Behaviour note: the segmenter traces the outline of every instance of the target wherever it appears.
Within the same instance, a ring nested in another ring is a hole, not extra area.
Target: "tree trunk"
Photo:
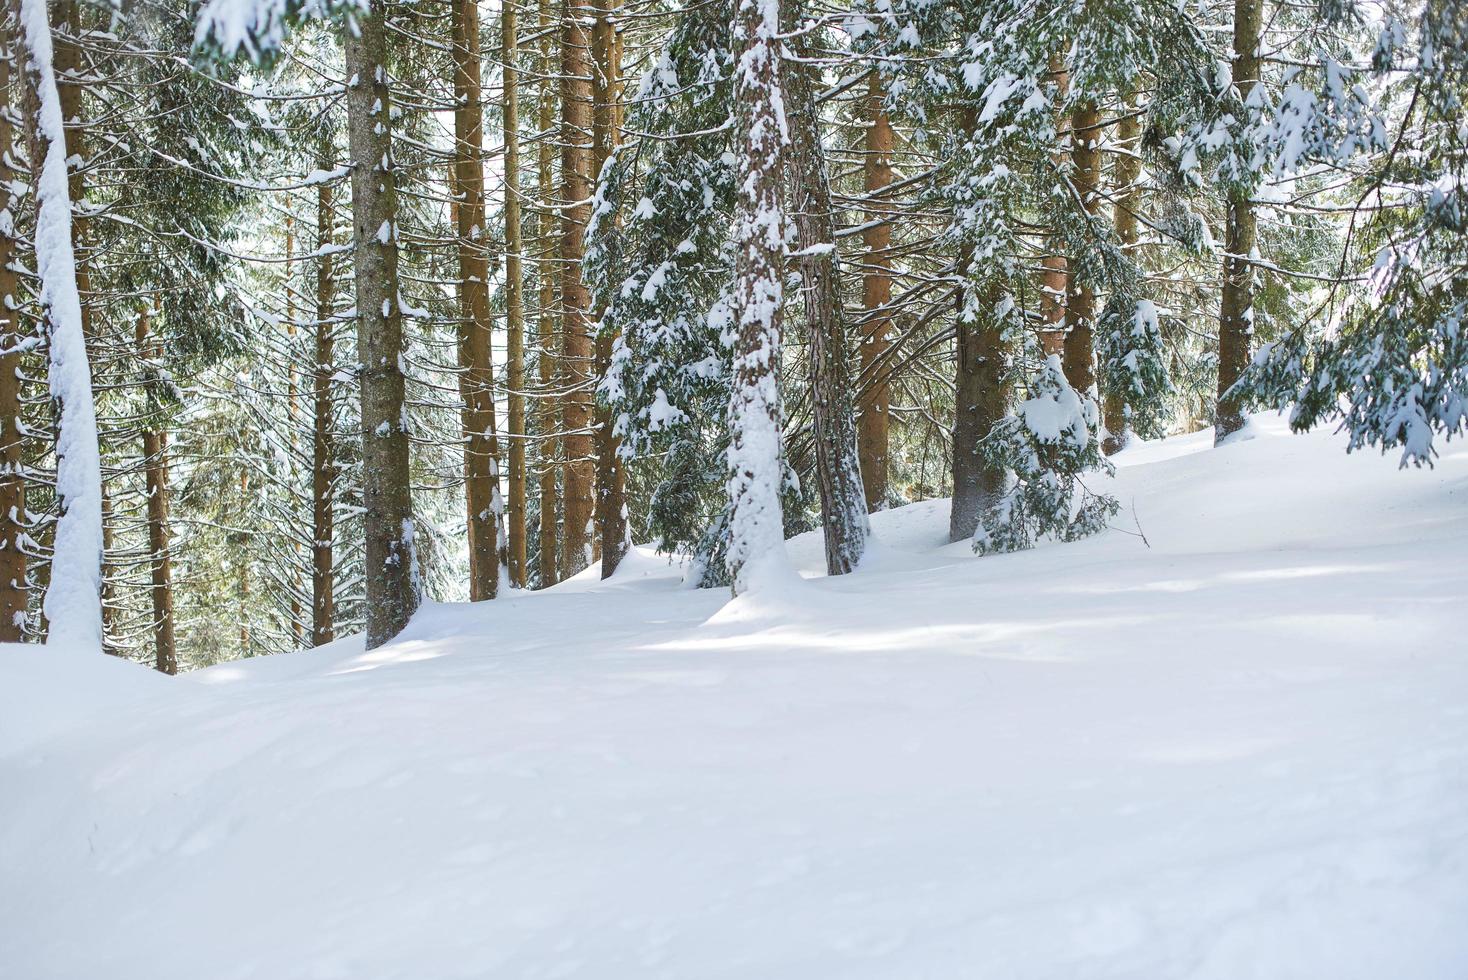
[[[734,85],[738,199],[733,237],[736,248],[733,312],[736,335],[730,413],[730,542],[728,561],[736,596],[754,586],[766,568],[783,562],[781,422],[778,383],[782,312],[784,220],[780,192],[781,159],[789,139],[779,90],[779,0],[738,0],[734,15],[735,49],[739,56]]]
[[[1227,394],[1242,374],[1249,361],[1253,326],[1253,266],[1251,261],[1256,242],[1256,223],[1250,190],[1239,181],[1229,186],[1220,313],[1215,444],[1243,427],[1245,421],[1241,401]],[[1232,80],[1241,102],[1246,102],[1259,78],[1263,0],[1235,0],[1234,17]]]
[[[363,449],[362,484],[364,509],[366,646],[370,650],[388,641],[405,627],[419,602],[409,468],[409,445],[405,419],[404,347],[399,287],[394,168],[391,156],[391,122],[382,0],[371,0],[369,7],[358,16],[358,31],[344,31],[347,75],[356,82],[347,86],[350,155],[352,162],[354,250]]]
[[[568,578],[586,568],[590,560],[591,526],[594,515],[593,486],[595,475],[591,375],[594,352],[589,319],[589,296],[581,273],[585,231],[590,215],[592,103],[589,39],[585,24],[586,9],[576,0],[563,0],[561,61],[562,153],[561,271],[562,445],[564,454],[562,578]]]
[[[494,416],[489,280],[482,147],[481,66],[478,7],[476,0],[452,0],[455,104],[454,191],[458,199],[457,216],[459,275],[461,388],[464,397],[465,473],[467,504],[471,601],[490,599],[496,596],[499,577],[497,528],[498,508],[498,471]]]
[[[1046,354],[1061,354],[1064,348],[1065,336],[1066,300],[1069,289],[1069,266],[1062,237],[1053,231],[1048,237],[1051,252],[1042,259],[1042,278],[1040,302],[1042,346]],[[1057,52],[1051,56],[1049,63],[1049,77],[1056,90],[1056,101],[1061,101],[1068,89],[1069,77],[1064,65],[1063,55]],[[1057,172],[1063,172],[1069,165],[1068,136],[1058,133],[1058,143],[1050,159]],[[1057,130],[1063,125],[1063,121],[1057,124]]]
[[[17,346],[24,333],[19,315],[18,278],[13,266],[17,259],[15,232],[17,172],[12,166],[18,150],[14,143],[8,97],[16,80],[10,70],[18,51],[18,39],[11,34],[12,14],[9,3],[0,8],[0,351],[0,405],[0,642],[22,642],[28,609],[27,558],[22,546],[25,534],[25,471],[22,454],[20,355]]]
[[[537,218],[539,292],[537,342],[539,347],[537,369],[541,397],[537,400],[539,524],[539,566],[541,587],[547,587],[559,581],[558,508],[557,484],[559,447],[559,398],[555,390],[555,352],[558,346],[556,289],[558,245],[550,204],[553,200],[553,148],[550,139],[542,137],[538,142],[537,171],[537,194],[542,206]],[[555,107],[550,81],[556,74],[557,64],[550,47],[553,34],[552,0],[541,0],[539,8],[540,64],[538,131],[548,135],[555,124]]]
[[[524,319],[517,76],[517,0],[504,0],[501,17],[501,57],[503,76],[502,110],[504,131],[506,280],[505,298],[507,323],[509,472],[508,529],[508,558],[510,582],[519,589],[527,585],[527,490]]]
[[[957,297],[959,314],[956,319],[955,413],[952,450],[953,494],[950,515],[950,541],[972,540],[984,512],[1002,496],[1007,486],[1007,472],[989,465],[979,453],[979,447],[1008,410],[1008,393],[1006,389],[1007,358],[1002,327],[993,313],[1002,296],[998,287],[993,287],[975,302],[966,302],[962,288]],[[966,132],[972,132],[977,122],[971,109],[960,122]],[[966,254],[961,264],[966,271],[972,259]]]
[[[335,457],[333,445],[333,407],[331,391],[334,353],[334,304],[335,296],[334,259],[328,250],[333,243],[334,215],[332,185],[322,182],[317,190],[317,243],[319,257],[316,270],[315,353],[313,375],[312,579],[312,646],[319,646],[334,640],[334,560],[333,556]],[[319,167],[324,171],[330,170],[334,161],[330,137],[321,140]]]
[[[600,573],[604,580],[614,574],[628,548],[625,497],[625,477],[619,453],[620,441],[613,432],[613,418],[609,407],[599,404],[596,411],[597,481],[595,522],[601,562]],[[617,9],[617,0],[598,0],[592,38],[595,71],[593,77],[593,171],[598,179],[619,141],[620,49],[613,17]],[[609,368],[615,338],[612,332],[599,327],[595,343],[597,380],[603,377]]]
[[[142,432],[147,503],[147,529],[151,578],[152,626],[155,649],[155,669],[166,674],[177,674],[177,669],[168,521],[169,512],[166,431],[152,424],[157,420],[158,405],[150,398],[150,417]],[[150,317],[146,311],[139,315],[135,331],[138,355],[145,363],[150,382],[155,383],[156,365],[162,355],[162,344],[150,337]]]
[[[285,268],[284,287],[286,310],[287,350],[287,412],[291,466],[293,470],[298,457],[299,407],[299,374],[296,360],[298,332],[296,296],[293,278],[294,251],[295,241],[293,215],[287,214],[285,218]],[[304,634],[299,541],[293,534],[289,543],[291,561],[288,578],[290,626],[293,648],[301,648]]]
[[[1083,397],[1097,395],[1094,356],[1095,291],[1088,277],[1072,275],[1069,280],[1065,317],[1067,327],[1063,348],[1063,369],[1068,382]],[[1099,210],[1098,192],[1101,167],[1100,139],[1102,132],[1100,113],[1094,103],[1088,103],[1076,110],[1071,119],[1072,160],[1074,165],[1072,183],[1084,209],[1095,219]]]
[[[873,70],[869,77],[868,100],[868,125],[865,130],[864,165],[865,190],[869,198],[865,218],[868,226],[863,232],[865,254],[863,280],[864,327],[861,348],[861,376],[865,382],[858,404],[858,434],[860,469],[868,510],[878,510],[888,498],[890,445],[890,385],[885,364],[893,322],[887,309],[892,291],[891,222],[884,219],[890,207],[870,199],[891,185],[894,135],[889,119],[883,108],[884,94],[880,72]]]
[[[827,569],[829,575],[849,574],[859,563],[865,549],[868,532],[867,503],[858,461],[845,328],[832,203],[810,64],[803,59],[812,57],[803,38],[795,41],[797,58],[782,71],[790,108],[789,174],[799,253],[797,258],[809,334],[809,385],[812,396],[814,440]]]
[[[1135,252],[1139,236],[1138,210],[1142,204],[1139,183],[1141,172],[1140,144],[1141,128],[1137,96],[1134,91],[1127,99],[1117,130],[1117,156],[1114,168],[1115,197],[1113,208],[1113,226],[1123,249],[1135,262]],[[1107,389],[1103,398],[1103,417],[1106,434],[1103,444],[1103,450],[1108,456],[1123,449],[1130,440],[1127,405],[1120,393]]]

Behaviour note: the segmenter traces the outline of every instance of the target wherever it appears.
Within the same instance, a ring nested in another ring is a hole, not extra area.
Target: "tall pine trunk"
[[[1253,330],[1253,272],[1252,255],[1256,242],[1256,220],[1250,191],[1245,181],[1237,180],[1229,185],[1219,325],[1217,403],[1215,418],[1215,443],[1244,426],[1243,407],[1238,399],[1227,395],[1248,364]],[[1259,78],[1263,0],[1235,0],[1234,13],[1232,80],[1241,102],[1246,102]]]
[[[501,15],[501,59],[503,75],[502,113],[504,140],[506,283],[505,292],[507,336],[508,440],[509,495],[507,508],[508,532],[507,550],[510,582],[519,589],[527,585],[527,496],[526,427],[523,272],[517,70],[518,45],[517,0],[504,0]]]
[[[24,332],[19,316],[18,278],[13,266],[17,259],[15,223],[18,202],[14,194],[19,174],[12,166],[17,154],[7,96],[13,91],[12,65],[18,52],[18,39],[10,32],[13,24],[11,5],[0,6],[0,352],[0,449],[0,642],[21,642],[29,605],[26,583],[27,557],[21,545],[26,533],[24,464],[22,453],[20,354],[18,346]]]
[[[539,512],[539,574],[541,588],[553,585],[559,580],[558,494],[557,489],[560,449],[558,433],[560,425],[559,399],[556,390],[555,354],[558,346],[556,281],[559,242],[550,205],[553,201],[553,144],[544,134],[537,144],[537,196],[542,206],[537,216],[539,295],[538,293],[537,368],[540,396],[537,400],[537,444]],[[551,0],[539,0],[540,69],[538,131],[549,135],[555,123],[555,107],[551,84],[558,66],[552,52],[553,22]]]
[[[984,512],[1003,495],[1008,477],[1004,469],[988,464],[978,449],[1007,411],[1008,403],[1006,384],[1007,355],[1002,328],[994,312],[1002,294],[995,286],[982,296],[969,298],[961,287],[956,297],[955,413],[952,448],[952,472],[953,494],[950,513],[950,541],[972,540]],[[976,122],[971,109],[960,122],[966,132],[972,133]],[[972,259],[968,253],[962,259],[962,271],[967,271]]]
[[[1096,377],[1094,359],[1094,327],[1096,299],[1090,277],[1072,274],[1069,281],[1065,315],[1066,331],[1063,349],[1063,369],[1068,382],[1082,397],[1096,395]],[[1086,103],[1076,110],[1071,117],[1072,183],[1083,208],[1094,218],[1099,210],[1099,186],[1101,166],[1100,140],[1102,132],[1100,113],[1094,103]]]
[[[498,470],[494,415],[489,279],[482,143],[481,56],[477,0],[452,0],[455,98],[455,153],[453,190],[458,200],[457,217],[459,279],[461,391],[464,399],[463,418],[471,601],[495,598],[499,579],[497,526],[498,512]]]
[[[1138,209],[1141,205],[1140,182],[1141,170],[1140,144],[1141,128],[1137,96],[1134,91],[1128,98],[1117,126],[1117,155],[1114,167],[1114,181],[1113,225],[1122,249],[1134,261],[1139,235]],[[1108,389],[1103,394],[1103,418],[1106,434],[1103,444],[1103,451],[1109,456],[1123,449],[1131,439],[1127,404],[1119,392]]]
[[[859,468],[844,315],[829,180],[823,149],[808,46],[802,38],[794,42],[796,58],[782,72],[790,108],[789,172],[799,253],[796,264],[800,274],[809,344],[808,359],[817,478],[821,507],[827,572],[831,575],[847,574],[860,563],[868,536],[867,501]]]
[[[331,184],[323,182],[317,190],[317,242],[315,344],[313,379],[312,576],[312,646],[319,646],[334,640],[334,487],[336,475],[333,439],[333,406],[331,390],[334,354],[335,300],[334,260],[330,250],[333,243],[334,208]],[[318,165],[323,172],[330,170],[334,162],[330,137],[321,140]]]
[[[363,445],[362,484],[364,510],[366,647],[370,650],[388,641],[407,625],[419,601],[409,469],[409,443],[405,417],[404,341],[399,291],[397,225],[383,0],[372,0],[356,20],[358,30],[345,32],[349,142],[352,171],[355,279]]]
[[[863,280],[864,327],[861,348],[861,377],[864,383],[858,401],[858,445],[861,474],[868,510],[882,508],[888,498],[890,446],[890,385],[886,367],[892,323],[889,307],[892,289],[891,224],[886,218],[889,207],[876,199],[892,182],[893,129],[883,106],[884,94],[880,72],[873,70],[869,78],[863,166],[865,189],[868,199],[863,240],[865,250]]]
[[[168,521],[169,507],[167,436],[162,426],[156,424],[158,407],[154,399],[150,399],[151,417],[145,424],[142,434],[147,505],[147,531],[151,583],[152,628],[155,650],[155,669],[168,674],[177,674],[177,659],[174,629],[174,610]],[[145,311],[138,316],[135,332],[138,356],[149,368],[150,382],[156,384],[156,371],[151,367],[162,357],[162,346],[150,333],[150,315]]]
[[[735,595],[745,592],[785,561],[783,550],[781,416],[778,382],[783,294],[784,224],[780,192],[781,161],[789,138],[779,89],[779,0],[738,0],[734,15],[736,63],[734,89],[738,199],[733,236],[736,251],[732,309],[735,340],[730,411],[731,443],[729,450],[730,540],[728,560]]]
[[[587,9],[576,0],[563,0],[561,23],[561,147],[562,151],[561,196],[561,387],[563,471],[563,522],[561,574],[564,579],[576,574],[589,565],[594,503],[593,399],[591,377],[594,354],[589,313],[589,295],[581,273],[585,233],[590,214],[592,109],[590,43],[585,21]]]
[[[619,441],[613,431],[612,413],[607,406],[599,403],[596,410],[597,476],[595,519],[600,556],[600,573],[602,578],[613,576],[628,547],[625,497],[625,477],[619,453]],[[593,82],[593,172],[598,178],[619,141],[620,47],[613,18],[617,8],[617,0],[598,0],[592,38],[594,67]],[[597,379],[603,378],[609,367],[615,338],[612,332],[598,325],[595,347]]]
[[[59,509],[49,578],[43,603],[48,642],[100,650],[105,642],[101,604],[103,535],[100,449],[73,240],[64,117],[54,65],[50,21],[44,0],[19,0],[21,27],[24,36],[27,116],[29,123],[29,154],[37,210],[35,244],[44,327],[48,340],[48,381],[57,419],[56,486]]]

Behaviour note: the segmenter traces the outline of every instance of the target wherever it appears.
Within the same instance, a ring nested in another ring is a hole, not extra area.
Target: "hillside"
[[[1117,528],[1091,540],[982,559],[945,542],[946,502],[932,500],[875,516],[876,550],[855,575],[824,579],[815,535],[788,544],[807,581],[776,595],[683,589],[679,569],[644,549],[605,585],[589,573],[548,591],[476,606],[427,606],[395,643],[365,654],[359,640],[167,678],[115,662],[35,648],[6,648],[0,667],[0,971],[19,980],[452,980],[459,978],[1057,978],[1462,979],[1468,961],[1468,446],[1452,443],[1434,471],[1397,470],[1395,458],[1345,454],[1333,435],[1290,436],[1274,418],[1256,419],[1247,439],[1212,451],[1210,432],[1137,447],[1120,456]]]

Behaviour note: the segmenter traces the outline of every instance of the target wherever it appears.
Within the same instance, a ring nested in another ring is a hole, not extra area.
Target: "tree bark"
[[[13,267],[17,259],[15,221],[18,202],[13,193],[20,175],[12,166],[16,153],[8,99],[16,80],[10,70],[18,51],[18,38],[11,33],[12,12],[8,3],[0,7],[0,185],[0,351],[0,404],[0,642],[21,642],[25,637],[25,622],[28,611],[27,558],[22,545],[25,535],[25,469],[22,454],[20,356],[17,346],[23,335],[19,314],[18,278]]]
[[[557,486],[559,447],[559,397],[555,390],[555,353],[558,346],[556,281],[559,243],[549,205],[553,200],[553,150],[551,141],[543,136],[538,142],[537,169],[537,194],[542,206],[537,216],[539,294],[538,298],[537,367],[540,396],[537,402],[539,525],[539,570],[542,589],[559,581],[558,502]],[[550,46],[553,33],[552,0],[541,0],[539,7],[540,65],[538,131],[548,135],[555,125],[555,107],[550,80],[555,76],[557,65]]]
[[[595,519],[600,556],[600,575],[605,579],[614,574],[628,547],[623,463],[619,455],[620,441],[614,433],[612,413],[608,407],[598,404],[596,411],[597,486]],[[592,38],[595,71],[593,75],[593,171],[598,179],[619,141],[620,47],[613,19],[618,7],[617,0],[598,0]],[[597,380],[609,369],[615,336],[611,331],[599,326],[595,343]],[[597,310],[597,320],[604,312]]]
[[[323,182],[317,190],[317,243],[319,256],[316,272],[315,352],[313,374],[312,582],[312,646],[319,646],[334,640],[334,487],[336,475],[333,439],[333,417],[332,386],[334,351],[334,308],[335,294],[334,259],[329,250],[333,243],[334,208],[332,186]],[[330,137],[321,140],[319,167],[324,171],[332,169],[334,158]]]
[[[1049,234],[1050,253],[1042,259],[1042,277],[1040,301],[1042,346],[1046,354],[1061,354],[1064,348],[1065,336],[1066,302],[1069,286],[1069,266],[1062,237],[1053,231]],[[1065,68],[1063,55],[1058,52],[1051,56],[1049,64],[1049,77],[1055,88],[1057,101],[1063,99],[1068,89],[1069,77]],[[1067,134],[1058,134],[1058,143],[1050,159],[1057,172],[1064,172],[1069,166],[1070,151]]]
[[[1248,365],[1253,329],[1253,272],[1252,256],[1256,243],[1256,221],[1250,190],[1239,181],[1229,186],[1220,310],[1215,444],[1242,428],[1245,422],[1242,403],[1227,394]],[[1242,103],[1247,101],[1259,77],[1263,0],[1235,0],[1234,13],[1232,80]]]
[[[158,409],[155,399],[150,399],[150,417],[142,432],[147,503],[147,529],[151,580],[152,626],[155,650],[155,669],[170,675],[177,673],[177,665],[168,520],[169,506],[167,443],[166,430],[156,425]],[[162,357],[162,345],[150,335],[150,316],[145,310],[138,318],[135,331],[138,355],[147,367],[150,383],[156,384],[156,371],[153,367]]]
[[[1088,276],[1070,275],[1065,313],[1066,331],[1063,349],[1063,367],[1068,383],[1083,396],[1096,396],[1096,377],[1094,359],[1095,292]],[[1073,169],[1072,183],[1084,209],[1094,220],[1099,210],[1098,192],[1101,168],[1100,140],[1102,132],[1100,113],[1094,103],[1086,103],[1071,116],[1071,133]]]
[[[1141,172],[1140,143],[1141,129],[1137,96],[1134,91],[1126,101],[1122,115],[1117,125],[1117,155],[1114,168],[1115,197],[1113,207],[1113,226],[1123,249],[1133,260],[1139,237],[1138,210],[1142,204],[1139,183]],[[1103,450],[1108,456],[1123,449],[1130,440],[1127,406],[1120,393],[1108,389],[1103,392],[1103,417],[1106,434],[1103,444]]]
[[[481,57],[477,0],[452,0],[455,100],[454,191],[458,199],[457,216],[459,277],[461,389],[464,400],[463,417],[471,602],[495,598],[499,579],[497,523],[499,509],[497,448],[495,434],[489,283],[489,267],[486,254],[486,220],[482,142]]]
[[[504,0],[501,15],[501,57],[503,76],[502,110],[504,131],[506,279],[508,434],[509,497],[507,510],[508,526],[508,559],[510,582],[519,589],[527,585],[527,491],[524,314],[519,140],[518,135],[517,0]]]
[[[1003,495],[1008,481],[1005,469],[992,467],[979,453],[979,447],[1008,410],[1007,355],[1002,328],[993,312],[1002,295],[996,286],[974,303],[967,303],[962,288],[957,296],[955,382],[955,412],[952,449],[952,472],[953,494],[950,515],[950,541],[972,540],[983,513]],[[977,122],[971,109],[960,122],[966,132],[972,132]],[[967,271],[972,256],[964,255],[961,266]]]
[[[354,249],[358,341],[357,360],[361,370],[362,480],[364,510],[366,647],[372,649],[388,641],[405,627],[419,602],[409,470],[409,445],[405,417],[404,345],[399,290],[396,199],[391,151],[391,122],[382,0],[373,0],[357,18],[358,30],[345,32],[350,157],[352,161]]]
[[[581,273],[585,232],[590,212],[592,111],[590,41],[585,25],[586,9],[576,0],[562,0],[561,88],[562,190],[561,201],[561,336],[563,488],[562,508],[564,516],[560,575],[566,579],[586,568],[590,560],[591,528],[594,516],[593,394],[590,389],[594,352],[589,317],[589,295]]]
[[[780,192],[781,161],[789,138],[779,94],[779,0],[738,0],[734,15],[736,64],[734,89],[738,198],[733,236],[736,249],[732,312],[736,334],[730,412],[731,433],[729,494],[731,539],[728,560],[736,596],[754,586],[765,568],[783,561],[781,424],[778,383],[783,295],[784,223]]]
[[[885,360],[888,355],[892,322],[889,307],[892,287],[891,222],[885,219],[890,208],[872,199],[891,184],[894,134],[883,105],[884,94],[880,72],[873,70],[869,77],[867,107],[869,122],[866,128],[863,165],[865,188],[868,198],[863,239],[865,250],[863,281],[864,326],[861,348],[861,377],[866,381],[858,403],[858,443],[861,478],[869,511],[883,507],[888,497],[890,446],[890,384],[886,374]]]
[[[813,427],[827,571],[832,576],[854,571],[865,550],[868,532],[867,503],[859,467],[838,259],[831,195],[820,130],[808,45],[801,39],[794,41],[796,57],[782,72],[790,108],[789,172],[799,252],[798,260],[809,341],[808,362],[813,411]]]

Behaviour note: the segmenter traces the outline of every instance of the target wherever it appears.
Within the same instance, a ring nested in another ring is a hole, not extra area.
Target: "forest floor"
[[[0,975],[17,980],[439,980],[519,978],[1203,980],[1462,980],[1468,965],[1468,445],[1452,443],[1434,471],[1397,471],[1395,458],[1344,454],[1339,435],[1290,436],[1275,418],[1257,419],[1248,439],[1211,451],[1208,432],[1137,447],[1120,457],[1117,529],[1091,540],[984,559],[945,541],[946,501],[926,502],[875,516],[878,549],[856,575],[825,579],[814,534],[789,543],[808,580],[776,596],[682,589],[679,568],[640,550],[609,584],[587,575],[551,590],[475,606],[429,606],[398,641],[368,654],[352,639],[311,652],[230,663],[172,680],[107,658],[19,648],[0,649]]]

